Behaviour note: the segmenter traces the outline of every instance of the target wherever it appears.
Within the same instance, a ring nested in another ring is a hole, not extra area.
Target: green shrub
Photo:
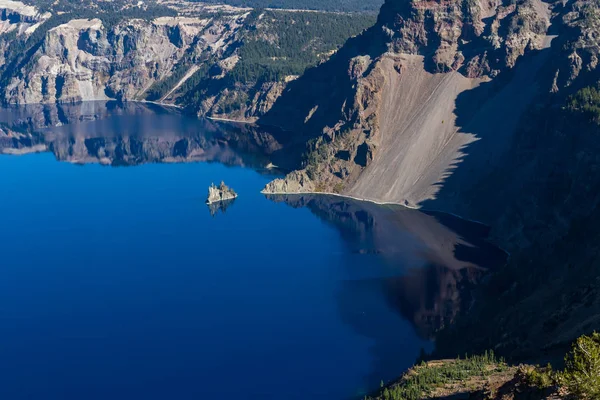
[[[577,112],[581,113],[595,123],[600,123],[600,90],[598,87],[590,86],[583,88],[570,97],[567,102],[567,109],[573,112]]]
[[[594,333],[591,335],[578,338],[565,358],[565,369],[560,378],[560,383],[564,387],[573,395],[583,399],[600,399],[600,333]]]
[[[344,189],[344,184],[341,182],[339,182],[335,184],[333,190],[334,193],[341,193]]]
[[[540,389],[546,389],[555,386],[556,384],[555,374],[550,363],[545,367],[523,367],[522,372],[525,378],[525,382],[530,386]]]

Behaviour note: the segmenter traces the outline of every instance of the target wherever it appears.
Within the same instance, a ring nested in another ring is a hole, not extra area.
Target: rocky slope
[[[482,176],[495,166],[514,136],[522,116],[541,96],[560,91],[576,80],[581,71],[595,68],[597,64],[594,47],[585,41],[592,41],[593,34],[578,31],[582,22],[575,14],[588,2],[546,3],[535,0],[508,2],[466,1],[409,1],[388,0],[382,9],[377,26],[350,42],[327,63],[306,74],[287,88],[282,97],[262,120],[266,123],[278,123],[293,131],[303,132],[310,141],[305,161],[300,171],[267,187],[265,192],[306,191],[334,192],[377,201],[395,202],[417,207],[425,201],[439,198],[439,189],[469,152],[472,143],[479,141],[478,164],[472,172]],[[472,175],[463,184],[477,180]],[[565,32],[556,39],[554,33]]]

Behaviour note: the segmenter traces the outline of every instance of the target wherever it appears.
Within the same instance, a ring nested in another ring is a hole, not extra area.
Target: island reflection
[[[229,208],[233,205],[236,200],[237,199],[228,199],[230,200],[225,200],[208,204],[207,205],[208,208],[211,216],[215,217],[220,213],[221,213],[225,214],[228,208]]]

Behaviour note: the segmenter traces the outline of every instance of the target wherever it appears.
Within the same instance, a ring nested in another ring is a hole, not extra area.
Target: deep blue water
[[[258,192],[274,175],[259,168],[272,152],[259,156],[249,153],[249,146],[226,158],[233,166],[217,162],[191,162],[191,145],[163,146],[158,158],[149,157],[143,139],[127,157],[126,150],[98,150],[100,137],[104,148],[122,140],[123,129],[136,136],[132,115],[160,129],[136,133],[153,143],[161,142],[160,118],[177,118],[203,139],[206,127],[193,128],[197,122],[151,110],[96,111],[79,116],[74,110],[50,110],[3,124],[3,153],[26,153],[27,148],[43,142],[48,151],[33,154],[0,155],[0,399],[346,399],[355,398],[400,375],[423,350],[432,349],[431,334],[436,324],[436,312],[452,290],[478,274],[463,273],[469,259],[496,260],[497,254],[482,241],[484,228],[413,211],[320,197],[269,199]],[[212,216],[204,202],[209,183],[223,180],[240,194],[238,199],[222,213]],[[216,140],[207,161],[219,160],[219,152],[231,152],[231,138]],[[92,151],[100,151],[105,159],[120,167],[93,163]],[[79,127],[75,136],[63,136],[68,123]],[[457,248],[472,254],[457,261]],[[98,132],[98,120],[111,122]],[[81,159],[81,143],[89,157]],[[93,138],[84,138],[87,131],[94,131]]]

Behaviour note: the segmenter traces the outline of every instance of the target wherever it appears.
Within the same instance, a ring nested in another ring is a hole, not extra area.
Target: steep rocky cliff
[[[51,29],[46,34],[38,49],[31,56],[31,62],[27,64],[10,79],[5,89],[5,100],[9,103],[21,104],[115,99],[138,100],[145,99],[145,93],[153,84],[169,76],[174,67],[188,53],[201,57],[222,57],[235,38],[246,14],[219,18],[218,20],[180,17],[161,17],[151,22],[140,20],[129,20],[109,29],[98,19],[75,19]]]
[[[292,187],[299,191],[317,191],[334,192],[377,201],[395,202],[417,207],[427,200],[439,199],[441,187],[464,158],[478,158],[478,164],[464,184],[468,186],[495,167],[513,139],[523,115],[536,102],[571,85],[582,70],[594,70],[597,64],[594,47],[587,42],[595,42],[593,25],[581,30],[581,8],[590,7],[589,2],[545,3],[538,0],[524,0],[512,2],[462,1],[410,1],[388,0],[383,7],[376,26],[356,39],[350,41],[328,62],[308,72],[299,80],[288,86],[280,99],[261,121],[284,126],[288,129],[304,133],[309,141],[306,158],[299,171],[268,186],[265,192],[280,192]],[[466,156],[475,141],[480,146],[477,154]]]

